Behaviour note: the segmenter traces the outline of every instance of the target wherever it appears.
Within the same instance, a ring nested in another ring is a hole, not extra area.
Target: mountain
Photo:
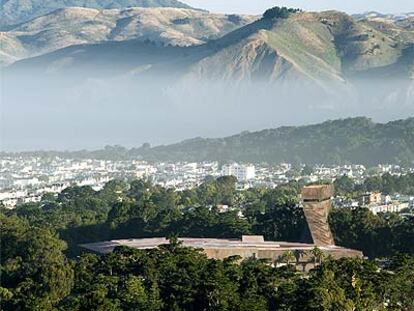
[[[182,62],[183,78],[240,81],[256,79],[273,82],[281,82],[293,80],[320,85],[325,81],[341,84],[360,78],[373,77],[377,79],[391,78],[408,80],[413,75],[414,61],[414,30],[402,27],[396,24],[369,20],[358,20],[344,13],[330,11],[321,13],[307,12],[293,14],[287,18],[262,19],[235,30],[219,39],[207,43],[197,48],[190,47],[170,57],[170,63]],[[90,46],[84,45],[61,50],[41,57],[16,64],[18,68],[31,67],[43,71],[54,67],[59,64],[57,72],[84,68],[83,60],[88,59],[87,65],[91,68],[105,63],[117,69],[121,62],[131,64],[125,67],[127,71],[134,70],[134,65],[138,60],[134,59],[133,53],[129,53],[123,43],[111,43]],[[157,67],[157,59],[146,62],[151,67]],[[165,49],[162,53],[169,53],[172,49]],[[107,57],[117,60],[109,62]],[[122,53],[128,54],[127,58]],[[72,53],[76,50],[76,56]],[[185,62],[182,57],[186,56]]]
[[[307,124],[351,116],[367,116],[380,121],[399,119],[414,115],[414,31],[392,23],[356,19],[344,13],[330,11],[321,13],[307,12],[292,14],[286,18],[262,18],[228,33],[222,37],[200,45],[184,46],[167,46],[148,41],[130,40],[74,45],[40,56],[18,61],[2,71],[3,88],[5,89],[3,114],[8,116],[1,125],[12,129],[3,135],[3,148],[22,150],[39,136],[45,140],[31,148],[62,148],[69,144],[72,149],[114,143],[129,145],[150,141],[159,144],[171,143],[188,136],[220,137],[247,129],[253,130],[285,124]],[[68,115],[76,119],[76,132]],[[22,111],[30,111],[22,123]],[[96,111],[103,112],[96,119]]]
[[[286,19],[261,20],[234,32],[217,41],[215,47],[217,51],[192,67],[194,73],[198,75],[241,79],[257,75],[268,80],[283,80],[287,78],[300,78],[318,82],[323,80],[336,81],[343,81],[348,78],[380,68],[387,68],[387,73],[393,68],[402,69],[401,76],[407,77],[407,67],[404,59],[414,59],[412,47],[414,40],[414,31],[405,29],[393,24],[379,24],[366,21],[358,21],[343,13],[330,11],[319,13],[304,13],[294,14]],[[225,66],[218,66],[214,64],[225,64]]]
[[[88,44],[112,41],[123,41],[127,40],[150,41],[159,45],[189,46],[202,44],[210,40],[218,38],[236,29],[254,21],[257,17],[235,15],[213,14],[203,11],[172,8],[136,8],[101,10],[88,8],[72,7],[57,10],[44,16],[39,17],[27,22],[12,27],[0,37],[1,55],[0,61],[4,64],[9,64],[21,59],[48,53],[71,45]]]
[[[340,164],[349,163],[371,165],[390,163],[412,163],[414,156],[414,118],[394,121],[386,123],[376,123],[366,117],[357,117],[323,122],[318,124],[302,126],[288,126],[254,132],[243,132],[237,135],[223,138],[197,138],[186,140],[176,144],[158,146],[151,148],[148,143],[139,148],[129,149],[118,146],[112,147],[108,146],[103,150],[67,152],[33,152],[29,154],[82,158],[113,159],[135,159],[139,158],[150,161],[197,161],[217,161],[226,162],[233,161],[259,163],[264,162],[275,164],[283,162],[314,164]]]
[[[37,17],[47,14],[61,8],[74,7],[80,7],[100,9],[121,9],[133,7],[167,7],[191,9],[191,7],[183,3],[176,0],[0,0],[0,28],[6,29],[9,26],[25,22]]]
[[[329,121],[320,124],[297,127],[283,127],[255,132],[244,132],[238,135],[217,139],[196,138],[172,145],[160,146],[152,148],[144,147],[130,151],[130,155],[138,155],[147,160],[168,161],[203,161],[207,160],[280,163],[281,162],[292,162],[313,164],[324,163],[360,163],[370,165],[381,163],[412,163],[414,156],[414,118],[390,122],[385,124],[375,123],[369,119],[363,117]]]
[[[408,30],[414,30],[414,12],[409,13],[395,14],[384,14],[376,12],[365,12],[367,13],[353,15],[354,18],[361,21],[363,20],[380,25],[394,24],[401,28]]]
[[[353,17],[359,20],[367,19],[370,20],[385,20],[391,22],[396,22],[408,20],[414,18],[414,12],[405,13],[397,14],[384,14],[379,12],[373,11],[369,11],[371,12],[367,12],[360,14],[354,14]]]

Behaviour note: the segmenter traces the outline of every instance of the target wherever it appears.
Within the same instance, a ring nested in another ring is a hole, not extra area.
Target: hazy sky
[[[386,13],[414,12],[414,0],[278,0],[194,0],[182,0],[185,2],[193,6],[216,12],[237,13],[252,13],[256,14],[261,13],[267,8],[278,5],[281,6],[300,7],[306,10],[323,10],[334,9],[344,11],[351,13],[359,13],[369,11],[376,11]]]

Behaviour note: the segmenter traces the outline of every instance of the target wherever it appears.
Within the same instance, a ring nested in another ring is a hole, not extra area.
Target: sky
[[[183,0],[188,4],[199,8],[203,8],[213,12],[235,13],[254,14],[260,14],[266,9],[273,6],[281,6],[298,7],[307,10],[314,10],[316,11],[332,9],[343,11],[350,13],[361,13],[369,11],[375,11],[385,13],[393,13],[414,12],[414,0],[278,0],[195,0]]]

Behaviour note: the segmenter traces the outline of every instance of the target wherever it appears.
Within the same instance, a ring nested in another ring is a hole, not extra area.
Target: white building
[[[400,213],[401,211],[409,208],[409,202],[403,202],[401,203],[399,202],[395,202],[390,204],[376,205],[368,206],[369,210],[374,214],[383,213]]]
[[[38,178],[34,177],[30,177],[28,178],[22,178],[14,180],[13,185],[13,186],[20,187],[36,186],[40,184],[40,182]]]
[[[251,165],[240,165],[236,163],[232,163],[234,164],[224,165],[222,168],[222,176],[232,176],[236,177],[239,182],[243,182],[254,179],[255,177],[255,166]]]

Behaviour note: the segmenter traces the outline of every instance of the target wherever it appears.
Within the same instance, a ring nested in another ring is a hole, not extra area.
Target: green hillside
[[[233,136],[222,138],[194,138],[175,144],[158,146],[151,148],[148,143],[139,148],[128,149],[118,146],[108,146],[101,150],[91,151],[59,152],[30,152],[31,155],[46,156],[55,156],[75,158],[118,159],[142,159],[150,161],[193,161],[197,162],[206,161],[217,161],[224,162],[233,161],[259,163],[264,162],[275,164],[283,162],[293,163],[320,164],[345,164],[349,163],[371,165],[390,163],[412,164],[414,157],[414,118],[394,121],[387,123],[376,123],[366,117],[357,117],[323,122],[319,124],[303,126],[288,126],[254,132],[244,132]],[[28,153],[20,153],[24,155]]]
[[[196,161],[213,160],[224,161],[267,162],[271,163],[288,162],[315,164],[322,163],[326,164],[357,163],[372,165],[380,163],[411,163],[414,158],[414,118],[396,121],[383,124],[373,122],[369,119],[363,117],[329,121],[320,124],[297,127],[284,127],[256,132],[249,132],[229,137],[218,139],[210,139],[198,138],[181,142],[177,144],[152,148],[142,148],[130,151],[130,155],[140,155],[146,160]]]
[[[24,22],[39,16],[47,14],[57,9],[71,7],[80,7],[102,9],[119,9],[131,7],[160,7],[191,8],[191,7],[177,0],[96,0],[32,0],[2,0],[0,3],[0,27],[3,27]]]

